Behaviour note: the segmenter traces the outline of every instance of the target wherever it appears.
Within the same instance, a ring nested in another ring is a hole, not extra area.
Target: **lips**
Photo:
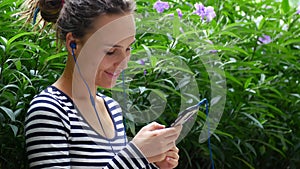
[[[111,72],[105,71],[106,74],[112,78],[116,78],[119,77],[119,76],[121,72]]]

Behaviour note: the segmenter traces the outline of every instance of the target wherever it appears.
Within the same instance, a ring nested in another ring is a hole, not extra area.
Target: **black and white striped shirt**
[[[86,168],[91,169],[95,168],[114,169],[147,169],[158,168],[148,162],[144,156],[134,144],[130,142],[126,145],[126,138],[124,130],[123,119],[121,109],[118,103],[112,98],[99,94],[104,99],[106,107],[112,119],[116,132],[114,138],[110,139],[105,138],[100,135],[89,125],[75,108],[72,100],[65,94],[55,87],[50,86],[33,99],[27,114],[25,125],[26,144],[30,168],[34,169],[51,168],[69,169]]]

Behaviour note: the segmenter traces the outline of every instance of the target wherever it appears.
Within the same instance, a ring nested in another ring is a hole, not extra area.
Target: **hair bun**
[[[64,1],[62,0],[39,0],[39,6],[41,13],[42,18],[46,21],[56,23],[57,20],[60,12],[63,6]]]

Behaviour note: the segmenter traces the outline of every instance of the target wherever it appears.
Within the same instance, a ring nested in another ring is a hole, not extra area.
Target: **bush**
[[[202,22],[201,17],[194,13],[196,1],[169,1],[169,8],[160,13],[153,9],[154,1],[137,0],[137,34],[131,61],[125,77],[125,84],[121,82],[112,90],[98,89],[120,101],[125,112],[128,135],[133,136],[139,128],[148,122],[155,120],[168,126],[175,120],[179,111],[186,107],[195,103],[201,98],[208,98],[211,102],[211,114],[214,103],[220,103],[225,102],[225,108],[217,128],[211,138],[211,145],[215,168],[286,168],[295,169],[300,167],[300,125],[296,122],[300,121],[300,88],[299,84],[300,62],[299,58],[300,38],[299,19],[300,15],[296,13],[297,2],[284,0],[277,2],[271,0],[257,1],[201,1],[205,7],[212,6],[216,16],[211,18],[204,17]],[[18,21],[18,16],[11,17],[16,13],[22,1],[0,0],[1,21],[0,26],[0,99],[0,168],[28,168],[25,151],[24,124],[24,119],[29,103],[33,96],[55,81],[62,71],[66,53],[57,51],[55,36],[49,27],[39,32],[34,30],[32,26],[23,26],[23,21]],[[178,168],[211,168],[210,152],[207,142],[201,144],[198,139],[205,128],[206,114],[201,108],[193,126],[186,126],[186,137],[177,145],[180,149],[180,163]],[[225,82],[221,80],[226,78],[226,96],[218,100],[211,94],[220,92]],[[182,11],[182,19],[178,15],[178,8]],[[217,68],[208,71],[210,64]]]

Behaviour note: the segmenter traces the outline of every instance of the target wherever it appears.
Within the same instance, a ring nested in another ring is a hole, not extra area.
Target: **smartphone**
[[[171,127],[178,126],[178,125],[182,125],[187,121],[194,115],[198,113],[199,109],[199,104],[192,106],[185,109],[184,111],[180,112],[177,118],[171,125]]]

